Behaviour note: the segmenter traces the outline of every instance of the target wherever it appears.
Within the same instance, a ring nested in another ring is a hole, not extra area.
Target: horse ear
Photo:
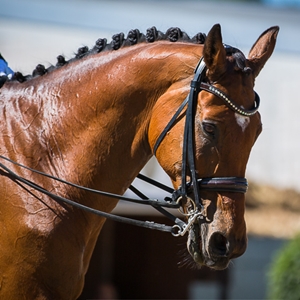
[[[275,47],[276,41],[277,36],[279,31],[279,26],[275,26],[270,28],[263,32],[254,44],[251,49],[248,56],[248,60],[250,61],[253,72],[255,77],[259,74],[264,65],[272,54]]]
[[[219,24],[215,24],[209,32],[206,39],[204,44],[203,55],[204,61],[207,67],[208,71],[208,75],[211,77],[216,78],[223,73],[226,69],[226,52],[222,42],[221,27]]]

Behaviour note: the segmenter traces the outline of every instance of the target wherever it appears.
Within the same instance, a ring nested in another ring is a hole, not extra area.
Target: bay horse
[[[223,45],[220,25],[216,24],[207,35],[198,34],[192,39],[178,28],[172,28],[164,34],[153,27],[144,35],[137,30],[130,31],[126,39],[123,34],[115,35],[110,44],[104,39],[98,39],[94,48],[81,47],[75,57],[68,61],[59,55],[57,65],[47,68],[39,64],[30,77],[17,73],[0,88],[1,113],[0,230],[0,299],[76,299],[81,293],[89,263],[97,238],[106,219],[58,200],[71,198],[75,204],[93,208],[104,213],[110,213],[119,200],[80,189],[32,171],[42,172],[78,185],[121,196],[153,154],[171,180],[177,195],[175,201],[189,221],[182,227],[188,234],[187,248],[196,263],[216,269],[226,268],[230,260],[243,254],[247,244],[244,216],[246,181],[244,177],[250,151],[262,129],[260,115],[257,111],[260,97],[253,90],[255,79],[273,52],[279,28],[275,26],[265,31],[253,45],[247,59],[239,49]]]

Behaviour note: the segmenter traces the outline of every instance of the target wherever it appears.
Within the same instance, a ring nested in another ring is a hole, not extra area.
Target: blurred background
[[[300,129],[300,100],[298,89],[300,82],[298,71],[300,67],[300,0],[225,1],[175,0],[106,1],[96,0],[0,0],[0,51],[13,70],[30,74],[37,64],[51,65],[56,63],[56,57],[61,53],[68,59],[73,57],[78,48],[86,45],[92,47],[99,37],[110,39],[113,34],[123,32],[127,35],[128,31],[136,28],[143,32],[154,25],[163,32],[170,27],[179,27],[191,36],[199,32],[207,33],[216,22],[221,24],[224,43],[240,48],[246,54],[261,33],[270,26],[279,25],[280,30],[275,51],[256,81],[256,90],[261,98],[261,112],[264,129],[252,151],[247,170],[247,177],[250,183],[247,199],[246,217],[249,235],[249,246],[244,256],[235,260],[225,272],[211,272],[205,269],[199,270],[190,269],[186,266],[179,268],[178,264],[182,259],[180,252],[185,248],[185,239],[177,239],[163,233],[107,222],[96,249],[87,278],[85,289],[80,299],[120,298],[151,299],[262,299],[266,297],[267,285],[267,272],[274,253],[300,230],[300,186],[299,181],[300,159],[300,140],[298,136]],[[165,221],[148,209],[121,203],[116,209],[115,213],[161,222]],[[143,173],[169,185],[169,180],[153,158],[143,171]],[[150,197],[162,197],[159,191],[137,183]]]

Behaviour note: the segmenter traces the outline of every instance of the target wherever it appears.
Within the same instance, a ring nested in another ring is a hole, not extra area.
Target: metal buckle
[[[188,223],[185,223],[182,227],[179,225],[177,225],[177,224],[172,227],[172,232],[171,230],[172,235],[176,237],[180,236],[184,236],[187,231],[188,231],[198,218],[203,218],[202,214],[198,210],[193,213],[195,214],[191,214],[188,220]]]

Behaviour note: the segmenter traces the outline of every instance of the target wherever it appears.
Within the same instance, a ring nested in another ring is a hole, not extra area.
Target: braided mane
[[[146,30],[146,34],[140,33],[139,29],[130,30],[128,33],[127,38],[125,38],[124,33],[120,33],[113,35],[110,43],[107,43],[107,39],[103,38],[99,38],[96,42],[94,46],[90,49],[86,46],[80,47],[74,57],[67,61],[63,55],[59,55],[57,58],[57,62],[55,66],[51,66],[48,68],[41,64],[38,64],[34,70],[33,69],[32,75],[28,75],[24,76],[21,72],[15,72],[11,80],[12,81],[24,82],[32,78],[37,76],[41,76],[53,70],[77,60],[90,54],[99,53],[105,51],[112,51],[117,50],[123,47],[129,46],[144,42],[151,43],[161,40],[167,40],[171,42],[182,41],[189,43],[200,44],[204,44],[205,39],[206,35],[202,33],[197,33],[192,39],[184,32],[180,28],[176,27],[171,27],[164,33],[158,30],[154,26]]]

